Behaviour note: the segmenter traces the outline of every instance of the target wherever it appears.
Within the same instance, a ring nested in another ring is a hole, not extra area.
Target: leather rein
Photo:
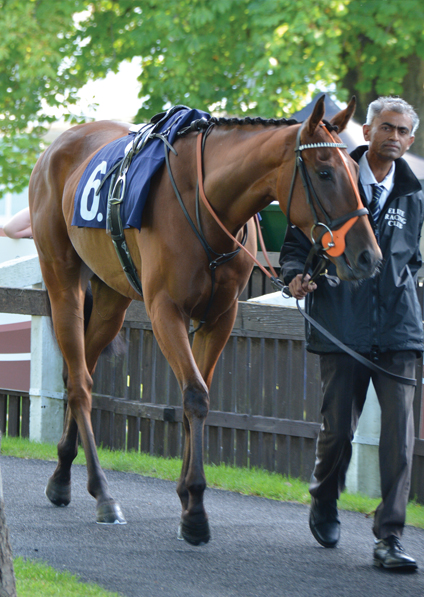
[[[331,142],[300,145],[301,126],[298,130],[295,149],[296,157],[295,165],[290,188],[287,209],[287,225],[291,225],[289,215],[296,177],[299,170],[305,192],[307,201],[313,215],[314,223],[311,229],[311,237],[313,244],[305,264],[303,276],[304,278],[314,257],[319,254],[322,258],[312,275],[311,280],[316,279],[321,273],[326,260],[325,254],[332,256],[340,256],[345,251],[345,236],[360,216],[369,214],[368,209],[364,208],[358,191],[348,167],[345,158],[340,149],[346,149],[346,145],[342,143],[336,143],[324,123],[320,123],[331,138]],[[341,157],[357,199],[358,209],[334,220],[329,217],[322,205],[313,187],[301,154],[303,150],[313,149],[322,147],[336,148]],[[261,231],[257,214],[255,218],[260,242],[263,253],[271,272],[265,269],[253,255],[225,227],[219,219],[204,192],[203,179],[203,160],[204,142],[203,133],[200,132],[197,139],[196,161],[197,165],[198,184],[197,189],[204,204],[213,218],[238,247],[233,256],[241,249],[245,251],[255,263],[270,279],[272,284],[285,295],[288,289],[278,277],[268,258]],[[351,349],[332,335],[301,308],[298,299],[295,304],[302,315],[308,322],[342,350],[372,370],[383,374],[387,377],[407,385],[416,386],[416,380],[395,374],[382,368]],[[208,305],[204,316],[196,331],[203,325],[213,298],[213,285]],[[341,281],[337,278],[324,274],[331,286],[335,286]],[[325,231],[316,241],[314,238],[314,230],[321,226]],[[316,204],[324,216],[325,223],[319,221]]]
[[[347,148],[345,144],[336,142],[322,121],[320,124],[330,137],[331,142],[314,143],[301,145],[300,140],[302,125],[297,132],[295,150],[296,156],[287,205],[287,225],[290,225],[290,210],[297,173],[299,172],[305,192],[308,205],[313,215],[314,223],[311,229],[312,248],[308,256],[304,271],[305,276],[313,259],[317,255],[324,257],[325,253],[331,256],[340,256],[345,251],[345,236],[360,216],[369,214],[368,210],[364,207],[344,157],[340,150]],[[323,147],[332,147],[337,148],[347,172],[357,199],[358,209],[336,219],[332,220],[323,207],[312,184],[302,157],[303,150]],[[219,219],[204,193],[203,178],[203,155],[206,136],[211,129],[207,129],[204,138],[202,132],[198,133],[196,154],[198,185],[201,199],[209,212],[217,223],[239,248],[245,251],[254,262],[270,279],[273,286],[280,290],[284,290],[284,285],[277,275],[268,258],[264,244],[257,214],[255,218],[260,244],[271,273],[263,267],[255,257],[226,228]],[[324,230],[316,241],[314,238],[315,230],[320,227]],[[317,206],[323,215],[325,222],[321,222],[318,216]],[[315,276],[319,275],[323,268],[321,262]]]
[[[259,239],[264,256],[271,273],[262,266],[259,262],[245,247],[248,231],[246,223],[241,243],[224,227],[205,195],[203,181],[203,156],[206,139],[214,124],[197,121],[191,129],[198,131],[196,155],[198,181],[196,191],[196,211],[197,227],[189,216],[176,185],[169,163],[169,151],[178,154],[167,140],[168,129],[161,133],[157,129],[173,114],[182,107],[177,105],[165,114],[158,115],[136,135],[133,146],[129,153],[108,172],[97,189],[97,194],[108,177],[112,176],[108,200],[107,228],[126,276],[133,289],[142,296],[142,286],[125,240],[120,211],[125,192],[126,174],[132,159],[144,146],[149,140],[155,137],[160,139],[164,142],[165,159],[172,186],[182,209],[190,225],[203,247],[209,260],[209,267],[211,271],[211,293],[205,312],[197,328],[190,333],[195,333],[205,324],[214,296],[216,267],[234,258],[243,249],[258,267],[269,277],[274,287],[282,292],[283,297],[288,289],[278,277],[268,258],[261,231],[257,213],[255,219]],[[360,216],[368,214],[368,210],[362,206],[362,202],[345,159],[340,149],[347,146],[343,144],[335,142],[325,123],[320,123],[332,141],[326,143],[300,144],[301,125],[298,130],[295,149],[296,157],[287,206],[287,221],[290,226],[290,209],[297,173],[299,171],[309,207],[315,220],[311,230],[312,248],[306,261],[303,276],[305,276],[316,254],[322,257],[311,278],[313,280],[324,274],[331,285],[338,285],[339,279],[322,273],[326,259],[325,255],[338,256],[345,251],[345,236]],[[330,218],[324,209],[314,189],[302,157],[302,151],[321,147],[332,147],[337,149],[345,167],[358,201],[358,209],[334,220]],[[212,217],[237,246],[235,250],[228,253],[218,253],[210,247],[203,233],[200,220],[199,195]],[[416,385],[416,380],[396,375],[381,368],[355,352],[335,338],[300,308],[298,299],[297,306],[303,317],[340,348],[371,369],[382,373],[391,378],[409,385]],[[323,232],[316,241],[314,237],[315,230],[321,226]],[[315,204],[324,216],[325,222],[320,222]]]

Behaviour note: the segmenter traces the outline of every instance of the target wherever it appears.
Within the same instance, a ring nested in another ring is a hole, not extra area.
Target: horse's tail
[[[120,333],[112,341],[101,353],[107,356],[117,356],[123,354],[125,351],[126,346],[125,341]],[[84,304],[84,332],[86,333],[91,315],[93,306],[93,296],[90,282],[89,282],[85,293]],[[56,341],[56,338],[54,332],[52,319],[51,306],[49,296],[47,291],[47,310],[51,325],[52,334]],[[67,387],[68,370],[65,360],[63,360],[62,376],[65,388]]]

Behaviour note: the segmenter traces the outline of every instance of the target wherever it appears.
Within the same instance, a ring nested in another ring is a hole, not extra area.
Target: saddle
[[[154,115],[149,123],[141,126],[136,133],[132,144],[125,156],[106,173],[95,194],[98,194],[105,181],[112,175],[107,202],[106,232],[110,235],[122,267],[133,289],[142,296],[142,286],[125,240],[124,231],[121,215],[121,207],[125,194],[127,173],[133,159],[146,145],[150,141],[154,139],[160,139],[168,149],[177,155],[176,151],[168,141],[168,137],[171,131],[178,123],[190,108],[183,105],[177,105],[167,111]],[[173,119],[169,126],[163,130],[164,125],[178,112],[180,112],[178,119]],[[207,120],[203,116],[200,120]]]
[[[135,135],[132,146],[123,159],[119,162],[105,175],[96,192],[98,194],[106,179],[112,175],[107,204],[106,232],[110,235],[122,267],[132,287],[142,296],[142,286],[134,264],[126,243],[121,215],[121,205],[124,198],[126,185],[126,175],[133,159],[152,138],[160,138],[172,152],[176,154],[175,150],[169,143],[167,139],[171,127],[162,132],[158,132],[167,121],[177,112],[187,108],[183,106],[176,106],[165,112],[153,116],[150,122],[142,126]]]

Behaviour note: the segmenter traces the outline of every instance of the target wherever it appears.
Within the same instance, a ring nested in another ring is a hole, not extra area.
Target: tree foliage
[[[354,92],[359,100],[359,118],[363,120],[368,102],[381,94],[399,94],[415,106],[424,119],[423,85],[424,81],[424,6],[421,0],[296,0],[112,0],[8,0],[0,1],[0,132],[3,136],[3,150],[0,156],[0,182],[10,187],[23,185],[39,148],[40,126],[49,122],[46,109],[55,106],[71,109],[77,91],[87,80],[104,77],[110,70],[117,71],[121,61],[140,56],[141,64],[139,79],[142,85],[139,111],[134,119],[141,122],[169,105],[181,103],[202,109],[267,116],[288,116],[305,104],[315,89],[329,89],[343,102]],[[424,127],[418,150],[424,155]]]
[[[57,2],[53,0],[26,0],[0,0],[0,133],[1,137],[0,156],[0,183],[3,190],[21,191],[28,182],[28,177],[43,146],[40,137],[54,117],[46,115],[45,108],[72,103],[79,88],[84,82],[73,67],[76,52],[73,14],[84,6],[83,2],[72,0]]]
[[[140,77],[143,98],[137,118],[141,118],[160,110],[167,104],[184,103],[204,109],[212,107],[230,113],[253,112],[271,116],[288,115],[298,107],[313,84],[334,82],[340,30],[333,23],[334,15],[345,12],[344,3],[334,0],[299,0],[295,3],[290,0],[187,0],[135,3],[130,0],[116,2],[106,1],[96,2],[90,17],[83,25],[85,35],[91,40],[83,49],[80,63],[94,77],[103,75],[108,68],[117,68],[120,61],[136,56],[142,57],[142,70]]]
[[[356,95],[358,100],[357,117],[364,122],[368,104],[380,95],[400,95],[414,106],[421,118],[422,125],[418,131],[413,151],[424,156],[424,3],[419,0],[397,0],[358,2],[353,0],[348,5],[347,19],[343,19],[340,57],[345,69],[345,74],[340,70],[338,88],[343,88]]]

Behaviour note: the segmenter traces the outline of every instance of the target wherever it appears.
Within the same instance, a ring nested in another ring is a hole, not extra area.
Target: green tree
[[[0,3],[0,191],[10,190],[21,191],[26,185],[31,171],[40,152],[44,147],[41,138],[48,124],[57,118],[46,114],[47,108],[71,105],[75,101],[75,94],[85,81],[74,66],[78,50],[76,31],[73,15],[87,4],[76,0],[57,1],[51,0],[5,0]]]
[[[422,124],[417,132],[413,151],[424,157],[424,3],[420,0],[375,0],[360,2],[353,0],[347,5],[347,16],[341,23],[342,34],[340,40],[341,48],[340,57],[345,69],[345,75],[341,69],[338,76],[338,88],[356,95],[358,101],[356,115],[361,122],[365,122],[367,105],[379,95],[399,95],[414,106],[420,116]]]
[[[141,119],[169,104],[186,103],[205,108],[225,109],[229,113],[252,112],[270,116],[288,116],[304,104],[312,89],[334,87],[338,99],[345,100],[354,93],[358,98],[357,119],[365,121],[367,104],[379,95],[401,95],[415,107],[424,120],[424,5],[421,0],[297,0],[217,0],[211,3],[206,0],[168,0],[145,2],[103,0],[95,3],[90,16],[82,25],[89,42],[82,51],[81,64],[94,76],[103,75],[108,68],[116,68],[121,60],[137,56],[142,58],[141,80],[143,99],[137,118]],[[424,125],[417,135],[414,150],[424,156]]]
[[[283,0],[96,0],[8,0],[0,1],[0,134],[4,135],[0,161],[0,184],[19,189],[24,185],[40,147],[40,127],[51,121],[47,108],[56,107],[71,110],[77,90],[89,79],[100,78],[117,69],[122,61],[140,57],[141,65],[139,79],[142,85],[139,111],[133,119],[140,122],[170,105],[180,103],[203,109],[277,117],[288,116],[304,105],[316,88],[332,90],[340,101],[346,101],[353,93],[359,98],[357,118],[363,122],[368,102],[380,94],[399,94],[415,106],[423,121],[413,150],[424,156],[424,36],[424,6],[421,0]]]
[[[162,109],[167,104],[184,103],[205,109],[212,107],[224,110],[228,113],[253,112],[266,116],[288,116],[299,107],[313,85],[335,82],[338,63],[340,29],[334,26],[335,14],[339,20],[346,11],[343,0],[298,0],[294,2],[288,0],[167,0],[144,2],[102,0],[95,3],[88,19],[81,24],[84,34],[89,41],[82,50],[79,65],[94,77],[104,75],[109,68],[116,69],[122,60],[140,56],[142,70],[140,77],[143,98],[137,118],[141,119]]]

